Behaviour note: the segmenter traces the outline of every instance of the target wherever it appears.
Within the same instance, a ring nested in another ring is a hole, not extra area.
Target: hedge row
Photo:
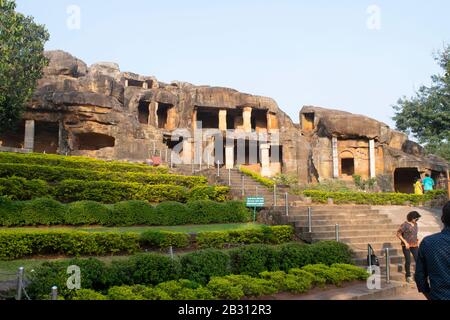
[[[288,242],[293,240],[294,230],[292,226],[274,226],[272,227],[263,227],[259,229],[240,230],[205,232],[199,233],[196,238],[196,242],[200,248],[223,248],[227,245],[232,244],[251,244],[260,243],[279,244]]]
[[[70,230],[53,230],[48,231],[34,230],[0,230],[0,259],[15,259],[27,256],[43,254],[62,254],[72,256],[95,254],[100,255],[111,253],[124,252],[134,253],[143,247],[161,248],[167,248],[171,246],[178,248],[182,248],[193,247],[198,244],[196,238],[186,233],[163,231],[149,231],[141,234],[133,233],[101,232],[82,232]],[[280,226],[277,231],[272,229],[275,227],[267,227],[265,233],[269,235],[268,238],[257,237],[259,230],[242,230],[233,232],[244,242],[236,242],[233,244],[260,244],[264,243],[279,244],[291,241],[293,237],[293,231],[291,226]],[[285,229],[282,236],[278,237],[274,234],[282,228]],[[208,248],[213,246],[202,245],[203,248]],[[284,234],[291,234],[290,238]]]
[[[153,203],[157,203],[165,201],[174,201],[185,202],[191,200],[211,200],[223,202],[227,199],[229,191],[229,187],[214,186],[198,186],[191,189],[182,186],[174,185],[148,185],[132,182],[94,181],[72,180],[65,180],[59,183],[51,185],[44,181],[35,179],[29,180],[18,177],[10,177],[8,178],[0,178],[0,196],[9,196],[15,200],[28,200],[40,197],[47,196],[52,197],[63,202],[69,202],[86,200],[107,203],[114,203],[129,200],[144,200]]]
[[[266,244],[280,244],[292,241],[294,237],[294,228],[291,226],[262,226],[261,228],[244,230],[238,230],[214,232],[200,232],[195,235],[177,232],[161,231],[150,231],[144,232],[141,236],[141,243],[144,245],[159,248],[168,248],[171,246],[178,248],[184,248],[194,246],[201,248],[224,248],[230,245]]]
[[[77,256],[78,255],[99,255],[112,254],[121,252],[134,253],[138,251],[139,247],[139,235],[134,233],[125,233],[99,232],[95,233],[74,231],[66,231],[62,230],[52,231],[7,230],[2,230],[0,233],[0,260],[15,259],[31,255],[46,255],[44,254]]]
[[[150,185],[174,185],[183,186],[190,188],[207,185],[207,178],[202,176],[188,176],[168,174],[153,174],[133,172],[95,171],[91,170],[70,168],[55,166],[49,166],[29,164],[0,163],[0,177],[10,177],[15,176],[27,179],[38,179],[50,182],[59,182],[65,180],[103,181],[126,182],[133,182]]]
[[[32,153],[34,154],[24,154],[0,152],[0,163],[19,163],[49,166],[53,166],[100,171],[125,172],[135,172],[158,173],[168,173],[169,171],[167,167],[153,167],[145,164],[129,163],[117,161],[105,161],[84,157],[55,155]]]
[[[304,196],[312,198],[312,202],[321,203],[327,203],[328,199],[332,197],[334,204],[346,204],[350,203],[376,205],[403,205],[408,202],[411,204],[416,205],[430,201],[439,196],[446,193],[446,190],[436,190],[422,195],[395,193],[374,193],[352,192],[329,192],[314,190],[308,190],[303,192]]]
[[[369,273],[364,269],[346,264],[335,264],[328,266],[321,264],[317,264],[289,270],[288,274],[282,271],[260,273],[258,277],[252,277],[244,275],[232,275],[212,278],[206,286],[202,286],[190,280],[181,280],[165,282],[152,287],[140,285],[128,286],[116,286],[111,288],[104,293],[95,291],[91,289],[81,289],[67,297],[72,300],[159,300],[239,300],[243,298],[256,298],[283,292],[298,294],[305,293],[317,286],[321,287],[327,284],[340,286],[345,282],[360,280],[367,280]]]
[[[250,213],[243,203],[238,201],[232,201],[221,203],[205,200],[193,201],[186,204],[175,202],[164,202],[154,207],[145,201],[131,201],[119,202],[113,205],[106,205],[91,201],[74,202],[69,204],[64,204],[48,198],[40,198],[29,201],[13,201],[4,197],[0,197],[0,226],[11,227],[17,226],[86,225],[125,226],[142,225],[167,226],[191,224],[232,223],[247,222],[250,218]]]
[[[259,182],[268,188],[273,189],[275,184],[276,183],[272,180],[271,179],[262,177],[261,175],[255,172],[245,168],[241,166],[239,170],[240,170],[240,172],[246,175]]]
[[[201,285],[206,285],[215,277],[221,277],[236,274],[258,277],[261,272],[288,271],[295,268],[301,268],[311,264],[324,264],[328,266],[338,263],[348,264],[351,260],[351,251],[347,245],[335,242],[322,242],[311,245],[299,244],[282,245],[273,247],[266,245],[253,245],[226,251],[214,249],[202,250],[178,256],[174,260],[167,256],[152,254],[139,254],[128,259],[113,261],[109,266],[95,258],[85,259],[77,259],[61,262],[47,262],[35,269],[30,278],[31,282],[27,290],[33,297],[40,297],[48,295],[50,287],[57,285],[62,295],[68,297],[71,293],[66,287],[67,276],[67,266],[76,265],[81,269],[82,288],[103,291],[115,286],[132,285],[157,285],[161,283],[175,280],[186,279]]]

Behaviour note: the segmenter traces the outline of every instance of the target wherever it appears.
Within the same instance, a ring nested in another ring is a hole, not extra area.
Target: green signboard
[[[256,222],[256,208],[263,208],[265,205],[265,201],[264,197],[248,197],[246,202],[246,206],[254,209],[254,222]]]
[[[265,201],[264,197],[249,197],[248,196],[246,205],[247,207],[256,208],[261,208],[265,206]]]

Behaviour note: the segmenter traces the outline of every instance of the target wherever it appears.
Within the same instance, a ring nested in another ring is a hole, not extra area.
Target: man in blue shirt
[[[429,174],[426,174],[425,178],[422,181],[422,183],[424,187],[424,192],[432,191],[434,189],[435,183],[433,179],[431,178]]]
[[[416,264],[416,268],[415,279],[419,292],[423,293],[429,300],[450,300],[450,200],[443,208],[442,222],[444,223],[444,228],[442,232],[425,238],[420,245],[418,257]]]

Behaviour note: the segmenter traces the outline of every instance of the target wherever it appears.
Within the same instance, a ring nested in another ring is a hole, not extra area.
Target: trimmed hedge
[[[0,178],[0,196],[8,196],[16,200],[29,200],[41,197],[53,197],[58,200],[63,202],[86,201],[96,201],[104,203],[114,203],[129,200],[143,200],[155,203],[166,201],[178,201],[182,202],[198,200],[209,200],[223,202],[228,199],[229,187],[213,186],[204,186],[196,187],[190,190],[185,187],[177,185],[149,185],[133,182],[99,181],[65,180],[58,183],[50,185],[46,182],[42,180],[27,180],[23,178],[13,177],[8,178]]]
[[[135,182],[150,185],[176,185],[183,186],[190,188],[207,185],[207,178],[202,176],[188,176],[169,174],[150,174],[134,172],[97,171],[82,169],[78,169],[55,166],[34,165],[30,164],[4,163],[0,163],[0,177],[8,177],[17,176],[28,179],[38,179],[50,182],[59,182],[65,180],[73,180],[96,181],[102,180],[120,182]]]
[[[347,204],[349,203],[375,205],[404,205],[407,201],[411,204],[416,205],[430,201],[439,196],[447,192],[444,190],[437,190],[421,195],[397,193],[375,193],[353,192],[329,192],[314,190],[308,190],[303,192],[304,196],[311,198],[313,202],[320,203],[327,203],[329,198],[332,198],[335,204]]]
[[[59,254],[75,256],[82,255],[97,255],[112,254],[122,252],[134,253],[138,251],[139,247],[139,235],[134,233],[102,232],[92,233],[88,232],[70,231],[61,230],[55,231],[6,230],[0,231],[0,260],[17,259],[25,256],[41,254]]]
[[[86,157],[72,156],[66,156],[34,153],[30,154],[20,154],[16,153],[0,152],[0,163],[19,163],[33,165],[56,166],[68,168],[81,169],[100,171],[127,172],[159,173],[164,174],[169,172],[168,167],[152,167],[145,164],[130,163],[117,161],[104,161]]]
[[[23,178],[17,177],[10,177],[8,178],[0,178],[0,196],[8,196],[14,200],[29,200],[33,198],[45,197],[52,194],[52,189],[46,181],[36,179],[32,180],[28,180]]]
[[[241,173],[242,173],[248,176],[257,181],[263,185],[270,189],[273,189],[275,184],[276,183],[272,180],[268,178],[263,177],[259,174],[243,167],[241,166],[239,169]]]
[[[95,259],[90,259],[89,263],[84,260],[72,260],[64,262],[58,262],[46,263],[39,267],[32,273],[30,289],[34,296],[48,295],[50,289],[54,284],[60,288],[66,288],[65,284],[67,280],[66,268],[70,265],[82,265],[83,289],[104,290],[116,286],[143,284],[150,284],[154,285],[164,282],[186,278],[197,283],[206,284],[212,280],[210,276],[228,276],[232,273],[257,277],[262,272],[268,271],[272,272],[283,271],[277,275],[284,278],[284,272],[308,278],[315,285],[324,284],[331,280],[323,278],[316,278],[305,270],[299,271],[298,269],[307,266],[299,259],[299,264],[287,269],[283,269],[285,257],[281,254],[284,246],[273,247],[266,245],[244,247],[230,251],[222,251],[215,249],[203,250],[178,256],[173,260],[167,256],[152,254],[140,254],[125,260],[113,261],[108,267]],[[347,262],[348,247],[334,242],[325,242],[326,246],[336,246],[336,252],[343,251],[329,267],[343,269],[348,272],[353,272],[354,267],[340,265]],[[296,245],[300,247],[306,246],[311,247],[311,252],[317,253],[324,248],[322,243],[310,245]],[[225,281],[227,285],[238,282],[237,280],[229,277]],[[319,256],[312,263],[328,263],[332,260],[320,261]],[[218,293],[225,288],[219,283],[215,282]],[[360,271],[353,278],[362,278],[365,273]],[[257,289],[248,289],[243,292]]]
[[[121,226],[146,225],[162,226],[193,224],[226,223],[237,223],[250,221],[250,213],[243,203],[235,201],[221,203],[210,201],[196,201],[185,204],[174,202],[163,202],[154,207],[145,201],[131,200],[117,203],[111,206],[91,201],[81,201],[64,205],[51,199],[41,198],[28,201],[13,201],[6,197],[0,197],[0,226],[10,227],[17,226],[50,225],[92,225]]]
[[[191,238],[189,234],[178,232],[160,231],[156,230],[154,231],[147,231],[141,234],[141,241],[142,245],[147,246],[158,248],[162,248],[163,249],[171,247],[178,248],[185,248],[191,246]]]
[[[345,282],[356,280],[365,280],[370,276],[366,270],[349,265],[342,264],[329,267],[322,265],[308,265],[303,269],[293,269],[286,273],[282,271],[272,272],[263,272],[253,277],[242,275],[230,275],[219,277],[214,277],[203,287],[194,282],[187,280],[168,281],[153,287],[147,287],[142,285],[124,286],[115,286],[106,291],[98,292],[91,289],[82,289],[66,295],[69,299],[76,300],[220,300],[239,300],[243,298],[257,298],[283,292],[289,292],[295,294],[302,294],[307,292],[317,285],[332,284],[339,286]],[[326,279],[323,283],[323,275],[326,275]],[[304,270],[314,271],[309,272]]]
[[[291,226],[280,226],[266,227],[266,226],[259,229],[239,230],[208,232],[202,232],[197,235],[197,243],[200,248],[223,248],[228,244],[253,244],[258,243],[279,244],[292,241],[294,236],[294,228]]]

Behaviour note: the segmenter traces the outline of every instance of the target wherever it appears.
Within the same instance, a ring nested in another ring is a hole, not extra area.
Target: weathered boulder
[[[44,74],[47,76],[57,76],[62,75],[69,76],[77,78],[86,75],[87,71],[87,66],[85,63],[66,52],[58,50],[59,51],[51,51],[45,52],[45,56],[49,59],[49,64],[44,70]]]

